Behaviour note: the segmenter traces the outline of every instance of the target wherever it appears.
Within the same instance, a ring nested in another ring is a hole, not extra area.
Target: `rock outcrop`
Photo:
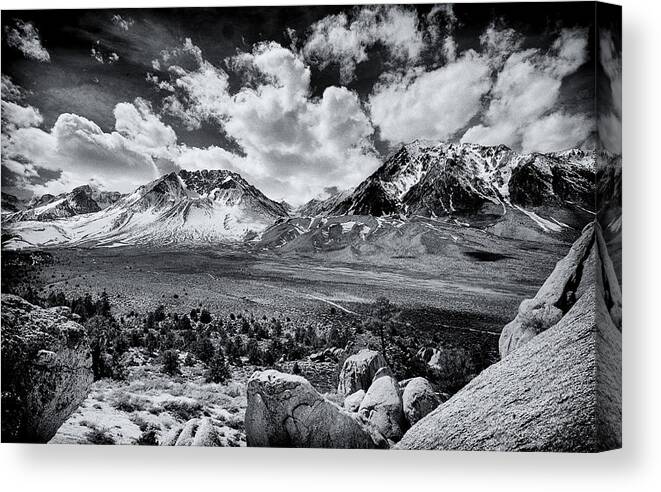
[[[83,327],[65,316],[69,311],[65,308],[44,309],[33,305],[18,296],[2,294],[2,441],[7,442],[47,442],[70,415],[86,398],[93,380],[92,362],[88,338]]]
[[[353,416],[319,394],[305,378],[272,370],[266,370],[252,375],[248,382],[247,393],[247,405],[245,421],[247,444],[254,447],[303,447],[326,448],[372,448],[387,447],[385,440],[359,422],[357,417]]]
[[[379,352],[367,349],[364,349],[356,354],[349,356],[345,361],[339,376],[338,393],[342,395],[349,395],[361,389],[366,390],[370,387],[375,376],[379,369],[387,366],[385,359]]]
[[[537,335],[558,323],[583,293],[597,281],[597,277],[602,278],[606,286],[605,291],[609,297],[606,301],[615,326],[621,325],[621,291],[601,234],[600,226],[590,223],[584,230],[581,236],[573,245],[566,257],[559,261],[554,270],[533,299],[527,299],[521,303],[516,318],[504,327],[499,340],[501,359],[528,342]]]
[[[425,378],[417,377],[410,380],[404,389],[402,397],[404,414],[410,425],[414,424],[438,407],[441,401],[431,385]]]
[[[212,421],[208,418],[190,419],[185,425],[172,427],[159,444],[163,446],[193,446],[212,447],[223,446],[222,439]]]
[[[562,313],[559,320],[535,336],[531,327],[510,331],[504,359],[484,371],[450,399],[417,423],[404,436],[397,446],[405,449],[479,450],[589,452],[613,449],[621,446],[621,291],[614,278],[598,225],[590,225],[565,259],[561,260],[549,280],[540,291],[547,306],[559,309]]]
[[[361,389],[345,398],[343,406],[345,410],[352,412],[358,412],[358,411],[366,393],[365,391]]]
[[[397,441],[402,437],[405,425],[402,398],[397,381],[392,376],[385,375],[375,378],[365,395],[360,405],[358,412],[361,418],[363,419],[380,432],[383,436],[392,441]]]

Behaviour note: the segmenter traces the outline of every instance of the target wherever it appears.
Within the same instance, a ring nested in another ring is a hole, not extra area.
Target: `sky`
[[[125,193],[165,173],[182,169],[228,169],[239,173],[273,199],[299,204],[313,198],[324,198],[328,190],[353,188],[378,168],[390,152],[415,139],[508,146],[522,152],[562,150],[580,145],[595,133],[595,63],[607,75],[603,93],[614,101],[621,86],[618,40],[608,32],[594,33],[594,3],[464,4],[366,6],[26,11],[2,11],[2,190],[24,198],[45,193],[60,194],[84,183]],[[599,130],[615,137],[620,130],[621,104],[611,103],[598,120]]]

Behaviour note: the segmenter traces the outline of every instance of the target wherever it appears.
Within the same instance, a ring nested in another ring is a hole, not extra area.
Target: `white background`
[[[659,243],[661,183],[660,69],[661,30],[660,1],[623,0],[624,14],[624,242],[624,450],[597,455],[516,454],[374,451],[217,449],[81,446],[0,445],[0,485],[6,490],[68,490],[111,491],[192,490],[206,488],[214,490],[338,490],[402,490],[483,491],[644,490],[661,487],[661,463],[659,423],[661,415],[658,353],[661,349]],[[243,0],[235,2],[167,0],[58,0],[52,1],[4,0],[1,8],[57,8],[255,5],[287,3]],[[353,3],[329,0],[325,3]]]

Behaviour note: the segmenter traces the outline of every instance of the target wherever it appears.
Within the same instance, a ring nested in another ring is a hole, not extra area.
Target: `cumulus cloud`
[[[15,84],[9,76],[2,74],[1,77],[1,92],[2,100],[10,101],[15,102],[20,100],[23,98],[24,90],[19,86]]]
[[[128,31],[135,21],[129,17],[123,18],[120,14],[116,14],[111,17],[111,22],[122,30]]]
[[[39,168],[60,172],[58,178],[30,188],[37,193],[47,191],[53,193],[59,190],[69,190],[74,186],[91,182],[106,189],[127,192],[165,172],[176,168],[175,160],[179,157],[180,150],[176,144],[176,136],[173,130],[159,120],[145,101],[139,99],[132,103],[120,103],[115,107],[116,131],[106,133],[94,122],[81,116],[69,113],[61,114],[49,132],[30,124],[14,127],[3,141],[3,165],[17,174],[26,176],[35,175],[35,169]],[[32,123],[41,122],[35,119]]]
[[[444,57],[446,61],[455,61],[457,54],[457,44],[453,34],[458,24],[458,20],[454,12],[454,6],[451,4],[437,4],[432,7],[430,11],[426,16],[427,30],[430,45],[433,46],[440,43],[442,49],[435,51]],[[438,60],[440,57],[436,55],[435,59]]]
[[[164,111],[181,119],[185,125],[195,128],[205,121],[214,123],[241,146],[245,156],[232,156],[215,148],[204,152],[188,150],[176,163],[187,168],[192,152],[201,157],[220,156],[228,167],[233,167],[275,199],[285,198],[298,203],[317,195],[326,185],[335,184],[343,188],[354,186],[378,165],[378,160],[369,141],[373,128],[356,94],[343,87],[328,87],[317,100],[310,97],[310,69],[298,54],[274,42],[257,44],[250,53],[240,53],[225,64],[246,82],[237,92],[231,93],[229,87],[229,74],[200,57],[197,69],[187,70],[175,64],[168,68],[169,82],[176,92],[164,98]],[[189,46],[189,51],[198,52]]]
[[[102,49],[98,45],[99,43],[97,42],[97,46],[91,48],[90,53],[91,58],[97,62],[101,64],[113,64],[119,60],[119,56],[116,52],[111,52],[108,54],[104,53]]]
[[[38,29],[30,22],[26,22],[19,19],[15,21],[13,26],[5,26],[5,33],[6,41],[9,46],[17,49],[23,53],[27,58],[42,62],[50,62],[50,54],[42,45]]]
[[[381,129],[381,138],[394,143],[406,142],[418,138],[441,140],[447,139],[465,126],[481,109],[481,99],[490,89],[490,69],[485,59],[473,51],[468,51],[458,59],[432,71],[412,70],[406,75],[383,80],[376,85],[373,93],[369,98],[369,106],[372,120]]]
[[[509,53],[502,67],[497,74],[496,80],[489,94],[489,105],[480,123],[468,129],[460,140],[488,145],[505,144],[515,148],[521,145],[527,130],[526,145],[527,150],[541,150],[534,147],[533,128],[551,127],[555,124],[559,128],[568,129],[568,125],[581,121],[576,118],[569,119],[559,114],[548,116],[558,102],[563,78],[577,70],[587,59],[587,31],[583,29],[563,29],[548,52],[543,52],[539,49],[529,49],[518,51],[518,42],[515,34],[486,35],[487,53],[493,49],[492,56],[488,56],[492,64],[500,52]],[[555,140],[559,150],[575,144],[575,132],[570,132],[562,139],[562,134],[557,135]]]
[[[33,126],[38,126],[43,122],[43,118],[39,110],[31,106],[22,106],[14,102],[2,100],[2,123],[3,131],[12,131],[18,128],[25,128]]]
[[[26,91],[12,81],[10,77],[2,74],[1,128],[2,166],[14,174],[13,178],[26,182],[26,178],[37,175],[36,169],[28,160],[12,151],[10,147],[12,134],[19,129],[34,127],[42,124],[43,118],[39,110],[29,105],[25,105],[23,101]]]
[[[558,111],[544,117],[535,121],[525,128],[522,137],[522,150],[525,152],[550,152],[564,149],[574,147],[588,138],[594,127],[593,120],[585,115],[580,114],[574,115],[570,115]]]
[[[158,116],[154,114],[150,103],[138,97],[133,103],[120,103],[116,105],[113,112],[115,119],[115,128],[123,137],[153,154],[162,153],[176,146],[177,138],[175,131],[169,126],[163,123]]]
[[[404,61],[417,59],[424,47],[423,37],[418,25],[418,18],[415,11],[399,6],[370,6],[355,10],[351,17],[344,13],[325,17],[312,25],[302,50],[306,60],[323,68],[332,63],[339,66],[342,83],[348,83],[353,79],[356,65],[368,59],[367,49],[376,44],[384,46],[393,59]]]
[[[587,31],[583,29],[561,29],[547,51],[535,48],[523,49],[524,37],[512,28],[491,23],[480,36],[480,50],[466,50],[459,55],[451,34],[446,35],[442,45],[445,52],[445,63],[438,68],[412,67],[404,73],[387,73],[380,78],[369,98],[369,108],[373,123],[379,127],[381,138],[393,144],[407,142],[417,138],[436,140],[454,139],[461,134],[461,141],[492,145],[505,144],[517,149],[538,150],[559,150],[577,144],[577,135],[583,135],[586,130],[575,126],[587,121],[585,115],[572,115],[556,112],[563,78],[578,69],[587,59]],[[456,21],[450,9],[432,9],[429,29],[433,27],[435,16],[443,15],[447,22],[446,31],[451,33]],[[552,138],[542,138],[538,131],[543,128],[562,132]]]
[[[599,61],[608,79],[610,88],[610,103],[605,111],[602,111],[598,116],[598,129],[600,139],[606,150],[616,154],[620,154],[622,150],[622,141],[621,137],[622,127],[622,65],[621,56],[617,47],[612,33],[608,31],[604,31],[600,33],[599,48]],[[602,106],[606,107],[606,103]]]

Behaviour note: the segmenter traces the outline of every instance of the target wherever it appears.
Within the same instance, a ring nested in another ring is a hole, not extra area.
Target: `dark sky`
[[[422,131],[421,137],[443,140],[460,140],[473,125],[495,129],[486,136],[476,130],[469,134],[478,143],[491,144],[502,133],[494,128],[502,123],[505,101],[497,108],[489,109],[502,74],[501,93],[504,89],[508,55],[537,49],[538,55],[527,55],[527,63],[558,83],[557,94],[541,109],[535,109],[503,138],[508,145],[534,151],[535,136],[525,135],[523,127],[554,114],[592,116],[594,93],[595,35],[592,25],[595,13],[593,2],[551,3],[527,3],[455,4],[452,10],[430,17],[434,5],[405,6],[392,18],[384,9],[363,28],[351,31],[349,24],[360,17],[363,7],[283,7],[14,11],[3,11],[2,74],[24,89],[20,104],[37,108],[42,118],[37,127],[48,134],[62,113],[70,113],[94,122],[105,133],[116,131],[115,105],[140,99],[150,103],[152,112],[175,132],[177,145],[205,149],[213,145],[260,163],[253,169],[243,169],[250,178],[262,185],[270,179],[281,182],[266,191],[285,198],[287,184],[299,178],[281,175],[286,168],[335,167],[327,155],[311,163],[295,155],[299,147],[273,148],[258,155],[252,151],[239,115],[246,107],[217,111],[211,116],[197,105],[197,124],[186,124],[181,112],[192,111],[190,104],[197,95],[190,92],[159,90],[147,74],[176,85],[176,77],[167,71],[171,63],[189,74],[200,74],[199,59],[179,55],[165,64],[162,53],[182,47],[186,37],[200,50],[203,61],[225,72],[228,98],[245,89],[258,89],[261,80],[251,67],[252,78],[228,68],[224,60],[242,53],[251,53],[260,42],[274,42],[296,54],[310,71],[310,81],[306,96],[313,105],[321,102],[328,87],[342,87],[356,95],[370,127],[367,152],[361,135],[361,149],[380,159],[399,144],[415,136],[415,128],[427,128],[422,116],[408,115],[399,122],[388,110],[377,107],[390,99],[373,97],[385,87],[392,89],[392,101],[405,96],[406,87],[420,78],[419,95],[435,94],[430,84],[438,83],[441,93],[443,77],[437,82],[429,75],[459,60],[472,50],[482,56],[491,82],[478,89],[479,108],[472,108],[468,121],[451,121],[432,132]],[[338,16],[346,15],[345,33],[337,38],[322,40],[323,47],[356,36],[353,56],[346,51],[310,52],[315,24]],[[586,42],[578,66],[554,68],[555,61],[540,58],[558,54],[561,47],[555,44],[564,30],[578,30]],[[413,56],[399,56],[407,44],[390,45],[388,39],[397,37],[398,28],[381,40],[379,32],[400,24],[400,19],[417,19],[416,34],[422,43]],[[51,61],[44,62],[27,55],[8,34],[19,23],[32,25]],[[486,53],[484,34],[490,28],[502,33],[507,30],[516,33],[516,47],[499,45],[504,50],[500,59],[497,52]],[[330,172],[328,186],[347,187],[374,170],[372,162],[345,183],[337,179],[343,171]],[[47,169],[48,181],[61,164],[38,162],[32,154],[27,156],[34,170]],[[45,181],[36,176],[11,180],[3,178],[3,189],[19,182],[26,187]],[[424,116],[444,119],[447,96],[428,107],[435,114]],[[166,110],[164,100],[171,95],[184,105],[180,112]],[[289,116],[294,128],[307,123],[310,116]],[[443,42],[453,39],[455,56],[446,57]],[[3,154],[3,174],[15,174],[17,165],[7,167]],[[306,198],[322,188],[321,183],[305,190]],[[349,55],[349,78],[341,68]],[[339,140],[358,148],[357,139]],[[269,173],[269,159],[278,162]],[[153,60],[160,60],[160,69],[153,68]],[[538,150],[551,150],[545,141]],[[287,121],[270,120],[276,127]],[[423,87],[422,73],[430,76]],[[397,126],[410,129],[398,134]],[[465,111],[461,106],[447,113]],[[286,159],[299,164],[282,165]],[[531,74],[531,84],[540,78]],[[233,121],[243,130],[233,130]],[[93,48],[98,59],[90,55]],[[321,124],[319,132],[328,130]]]

